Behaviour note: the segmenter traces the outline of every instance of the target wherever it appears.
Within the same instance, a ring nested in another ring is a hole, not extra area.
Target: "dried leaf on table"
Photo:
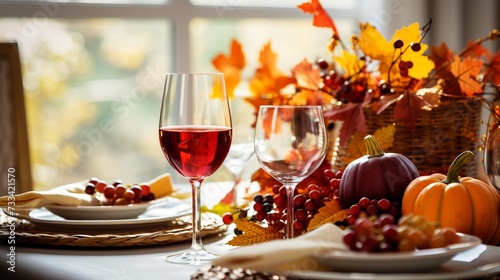
[[[243,232],[243,233],[232,238],[227,244],[233,246],[246,246],[282,238],[284,237],[284,234],[280,232],[271,226],[267,227],[264,227],[254,222],[252,222],[246,219],[238,219],[234,221],[237,228]]]
[[[343,221],[349,214],[349,209],[342,210],[342,208],[337,200],[333,200],[325,203],[325,205],[319,209],[318,213],[314,215],[314,218],[310,222],[307,230],[310,231],[324,224],[329,223],[333,223]]]

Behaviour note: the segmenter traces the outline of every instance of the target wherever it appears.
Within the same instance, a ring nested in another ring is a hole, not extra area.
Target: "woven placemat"
[[[124,247],[143,246],[162,245],[190,240],[192,236],[191,216],[189,215],[165,223],[165,226],[160,227],[143,231],[128,232],[122,232],[87,234],[72,232],[51,231],[38,228],[33,224],[23,219],[17,219],[0,214],[0,242],[7,244],[9,237],[15,238],[16,245],[43,246],[60,246],[83,247]],[[208,236],[217,234],[227,230],[227,226],[222,223],[221,217],[213,213],[202,213],[202,236]],[[9,228],[11,221],[15,221],[15,231]]]

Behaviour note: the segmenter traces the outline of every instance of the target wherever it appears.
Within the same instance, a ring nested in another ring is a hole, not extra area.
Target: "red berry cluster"
[[[375,216],[380,216],[384,214],[389,214],[396,219],[400,216],[399,202],[391,202],[387,199],[370,199],[366,197],[362,197],[359,202],[350,206],[349,211],[350,215],[346,219],[347,224],[354,225],[357,218],[363,218]]]
[[[338,199],[338,190],[342,174],[341,170],[336,172],[330,169],[325,169],[323,173],[324,180],[329,182],[329,186],[319,186],[313,183],[309,184],[304,190],[295,189],[293,200],[294,214],[295,218],[293,224],[295,234],[299,235],[305,232],[308,226],[310,221],[318,211],[325,203],[334,199]],[[235,213],[227,213],[222,216],[224,224],[231,224],[234,220],[234,215],[239,213],[239,218],[246,218],[249,210],[253,213],[249,220],[256,222],[261,222],[266,223],[279,231],[284,230],[287,218],[287,196],[286,187],[278,185],[272,187],[272,194],[265,194],[267,195],[258,194],[254,196],[254,202],[251,209],[246,209],[240,210]],[[235,234],[242,233],[237,228]]]
[[[107,205],[126,205],[134,203],[140,203],[144,201],[150,201],[155,199],[154,193],[150,191],[150,186],[146,184],[141,184],[127,185],[123,184],[121,180],[115,180],[112,184],[108,184],[105,180],[101,180],[94,177],[89,180],[85,187],[85,193],[92,195],[100,195],[104,196],[107,200]]]

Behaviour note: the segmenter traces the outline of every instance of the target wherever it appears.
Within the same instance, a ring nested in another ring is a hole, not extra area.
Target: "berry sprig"
[[[400,39],[396,39],[393,43],[394,52],[392,61],[387,73],[387,81],[382,81],[379,87],[381,90],[382,94],[393,93],[391,82],[391,71],[395,64],[398,63],[399,70],[402,77],[409,77],[409,71],[413,66],[413,61],[403,61],[401,58],[404,53],[410,48],[413,52],[419,52],[421,49],[421,43],[427,34],[430,29],[432,22],[431,18],[428,23],[421,28],[423,34],[418,42],[413,42],[405,46],[404,42]],[[396,56],[397,50],[399,52]]]

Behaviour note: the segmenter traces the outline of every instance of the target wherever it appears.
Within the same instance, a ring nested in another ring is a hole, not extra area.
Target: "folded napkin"
[[[99,200],[96,196],[85,194],[84,189],[85,183],[79,182],[80,183],[75,183],[58,187],[47,191],[31,191],[20,194],[14,196],[15,200],[14,200],[9,196],[4,196],[0,197],[0,207],[7,207],[9,201],[14,202],[15,203],[13,208],[17,209],[20,208],[26,209],[31,208],[39,208],[46,205],[54,204],[68,206],[90,206],[101,205],[104,201]]]
[[[317,270],[320,266],[313,256],[334,250],[348,250],[342,240],[343,234],[343,230],[333,224],[325,224],[312,231],[293,239],[287,240],[275,240],[246,247],[237,248],[218,258],[213,261],[214,265],[232,268],[237,268],[252,269],[262,271],[269,271],[276,272],[294,270]]]
[[[39,208],[48,205],[79,206],[96,206],[104,204],[106,202],[105,198],[99,198],[93,195],[89,195],[85,193],[85,186],[88,181],[83,181],[62,186],[46,191],[31,191],[20,194],[14,196],[15,200],[13,200],[11,196],[4,196],[0,197],[0,209],[9,206],[9,202],[15,202],[13,209],[24,209]],[[150,185],[151,191],[155,194],[157,199],[172,194],[173,190],[170,174],[165,173],[146,183]]]

